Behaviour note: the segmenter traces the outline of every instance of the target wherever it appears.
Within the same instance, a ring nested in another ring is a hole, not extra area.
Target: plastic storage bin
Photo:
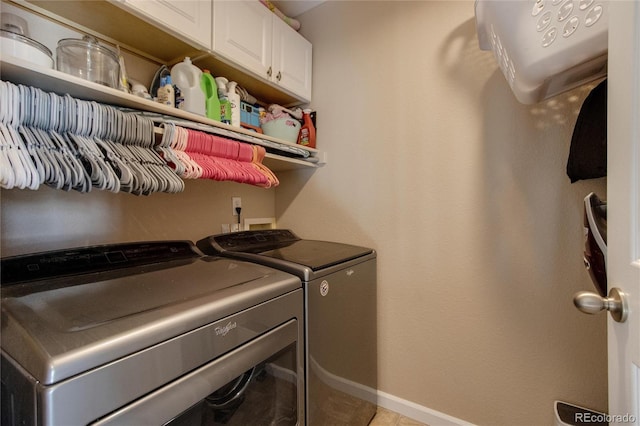
[[[243,101],[240,101],[240,122],[245,125],[260,128],[259,112],[259,108],[253,105]]]
[[[520,1],[476,0],[475,7],[476,24],[479,43],[481,50],[492,50],[501,69],[516,97],[521,103],[532,104],[606,75],[608,44],[608,0],[550,0]]]
[[[270,136],[284,140],[288,142],[295,143],[297,142],[299,132],[301,125],[299,121],[292,118],[279,118],[263,123],[261,126],[264,134]]]

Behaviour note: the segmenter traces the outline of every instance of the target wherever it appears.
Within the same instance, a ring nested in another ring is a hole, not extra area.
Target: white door
[[[609,315],[608,322],[609,387],[609,410],[611,424],[640,426],[640,395],[639,391],[640,373],[640,1],[610,1],[608,92],[608,146],[607,211],[608,236],[607,243],[607,279],[609,289],[616,287],[625,292],[629,303],[629,317],[624,323],[615,322]]]

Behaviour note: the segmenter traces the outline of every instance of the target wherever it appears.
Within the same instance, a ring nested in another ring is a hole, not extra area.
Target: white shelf
[[[260,140],[274,142],[285,146],[289,145],[309,151],[311,157],[317,157],[319,162],[315,163],[269,153],[265,164],[274,171],[278,171],[305,168],[316,168],[324,164],[324,155],[318,150],[304,147],[248,130],[235,127],[222,123],[191,113],[167,106],[145,99],[105,86],[91,82],[51,69],[34,65],[14,57],[3,55],[0,61],[0,74],[3,80],[39,88],[45,91],[63,95],[68,94],[79,99],[162,114],[219,128],[237,134],[240,138],[249,136]]]

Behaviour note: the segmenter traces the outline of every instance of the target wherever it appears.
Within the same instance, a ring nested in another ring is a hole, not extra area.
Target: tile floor
[[[379,407],[378,406],[376,414],[369,424],[369,426],[429,426],[424,423],[419,422],[392,411]]]

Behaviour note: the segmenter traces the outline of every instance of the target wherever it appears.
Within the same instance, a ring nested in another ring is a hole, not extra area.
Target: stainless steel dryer
[[[222,255],[246,260],[275,268],[297,275],[302,280],[305,297],[305,340],[306,402],[307,422],[308,426],[331,425],[367,425],[376,412],[377,367],[376,286],[376,252],[369,248],[332,242],[300,239],[290,230],[260,230],[210,236],[197,242],[197,246],[205,253]]]
[[[299,278],[272,268],[232,259],[202,256],[189,241],[166,241],[110,245],[61,250],[2,259],[2,318],[1,333],[2,425],[78,425],[82,424],[175,425],[216,424],[289,425],[304,424],[303,317],[303,297]]]

